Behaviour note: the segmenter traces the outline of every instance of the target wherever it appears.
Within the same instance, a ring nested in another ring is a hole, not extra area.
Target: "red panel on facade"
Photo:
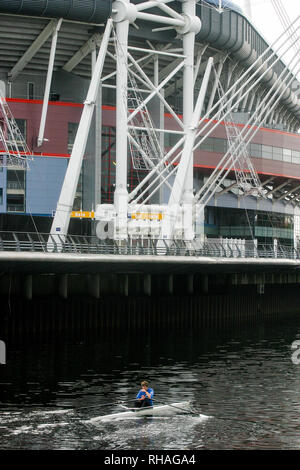
[[[68,123],[78,123],[82,112],[83,104],[77,103],[61,102],[57,101],[49,103],[45,133],[45,137],[50,141],[44,143],[42,147],[36,146],[39,129],[42,106],[42,100],[8,99],[7,100],[15,118],[27,120],[27,141],[33,152],[39,155],[42,154],[46,156],[69,156],[68,151]],[[296,150],[300,151],[300,135],[269,129],[260,129],[252,142],[272,146]],[[300,165],[273,160],[269,160],[261,158],[253,158],[253,163],[258,173],[280,176],[291,178],[300,178]],[[222,155],[217,153],[196,150],[195,155],[195,166],[201,168],[214,168],[219,161]],[[115,107],[111,106],[102,106],[102,112],[103,126],[115,127]],[[226,139],[226,131],[224,123],[220,123],[218,127],[212,132],[211,137]],[[167,129],[178,130],[178,126],[170,114],[165,113],[165,125]]]

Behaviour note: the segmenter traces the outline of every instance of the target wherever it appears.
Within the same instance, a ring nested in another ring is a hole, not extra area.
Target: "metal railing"
[[[25,182],[23,181],[7,181],[7,189],[20,190],[24,190],[25,188]]]
[[[7,212],[22,212],[22,214],[25,210],[24,205],[22,204],[8,204],[7,207]]]
[[[174,240],[170,244],[163,240],[144,239],[142,240],[127,240],[119,242],[111,240],[100,240],[95,236],[89,236],[69,235],[65,237],[58,235],[53,236],[43,233],[11,232],[6,232],[2,231],[0,234],[0,251],[21,252],[43,252],[70,253],[102,255],[143,255],[156,256],[160,255],[171,256],[185,256],[227,258],[257,258],[272,259],[276,258],[283,259],[300,259],[300,251],[291,246],[284,246],[278,244],[276,248],[272,245],[266,244],[261,244],[257,246],[253,243],[249,242],[244,247],[239,244],[228,243],[224,240],[216,241],[207,240],[203,242],[196,240],[189,242]]]

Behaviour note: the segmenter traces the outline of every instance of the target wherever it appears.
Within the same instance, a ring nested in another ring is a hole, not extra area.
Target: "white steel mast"
[[[278,53],[285,46],[283,41],[276,53],[271,48],[283,39],[283,34],[257,58],[249,68],[242,73],[232,86],[222,93],[219,100],[209,99],[208,109],[203,113],[213,62],[212,56],[200,67],[202,55],[207,48],[198,49],[195,65],[195,38],[201,28],[201,21],[196,15],[196,0],[182,0],[182,12],[178,12],[169,7],[170,0],[151,0],[136,4],[126,0],[118,0],[113,3],[112,18],[108,20],[86,100],[51,230],[52,241],[63,241],[67,234],[74,198],[100,83],[104,62],[106,56],[116,59],[116,70],[107,76],[116,75],[116,177],[114,204],[98,204],[94,216],[98,220],[96,232],[99,238],[110,238],[121,243],[129,239],[163,239],[169,243],[176,238],[187,241],[195,239],[195,210],[199,202],[204,204],[207,197],[211,198],[218,185],[240,160],[240,150],[244,144],[242,135],[224,156],[209,179],[194,197],[193,153],[218,125],[221,117],[225,119],[240,102],[246,100],[250,93],[287,52]],[[148,48],[133,46],[128,42],[130,24],[138,28],[137,19],[151,23],[153,31],[171,29],[176,29],[178,41],[182,40],[182,48],[173,49],[169,46]],[[166,153],[161,144],[160,133],[169,132],[163,128],[154,128],[148,115],[147,105],[154,97],[171,116],[178,130],[170,131],[178,134],[179,140]],[[142,180],[129,194],[127,182],[129,142],[148,164]],[[183,87],[182,101],[183,117],[178,116],[168,101],[169,90],[174,88],[174,79],[179,81]],[[153,82],[143,68],[143,61],[155,60],[159,55],[169,60],[161,71],[157,67]],[[272,88],[269,102],[280,100],[279,90],[286,91],[289,73],[288,68],[285,74],[278,77]],[[165,203],[151,204],[152,196],[159,191],[163,184],[170,191]],[[135,109],[129,109],[129,88],[140,87]],[[114,22],[115,57],[107,48]],[[196,104],[194,106],[194,91],[197,76],[203,76]],[[146,145],[147,139],[158,146],[155,158],[151,157]],[[212,87],[214,95],[221,77],[220,64]],[[261,122],[261,115],[257,112],[253,119],[257,127]],[[163,15],[147,12],[154,7],[162,11]],[[261,112],[268,110],[269,103],[265,103]],[[153,23],[159,23],[159,28],[153,28]],[[133,57],[137,51],[139,59]],[[227,60],[222,56],[221,61]]]
[[[92,77],[87,97],[85,102],[74,144],[68,167],[66,173],[56,211],[50,233],[53,237],[58,236],[58,242],[64,239],[68,232],[70,217],[74,201],[75,193],[78,182],[87,141],[98,93],[102,73],[107,47],[111,32],[112,26],[112,21],[110,18],[107,23],[101,44],[97,60]],[[51,245],[52,240],[49,240]]]

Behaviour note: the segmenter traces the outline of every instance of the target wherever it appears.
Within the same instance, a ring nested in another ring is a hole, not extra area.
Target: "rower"
[[[153,389],[149,387],[149,383],[146,381],[142,381],[141,384],[141,389],[136,396],[135,407],[140,408],[140,407],[153,406],[153,402],[152,399],[154,395],[154,391]]]

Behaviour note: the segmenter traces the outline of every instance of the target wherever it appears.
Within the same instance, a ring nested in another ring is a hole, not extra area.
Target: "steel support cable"
[[[291,63],[292,63],[299,52],[299,47],[297,47],[297,43],[299,42],[299,38],[298,36],[295,42],[296,48],[296,55],[294,55],[292,59],[288,65],[287,67],[290,67]],[[291,25],[289,25],[285,24],[285,26],[288,31],[293,28],[290,28]],[[283,74],[284,71],[283,71],[280,76],[279,79],[280,79]],[[294,34],[296,34],[296,32],[294,29]],[[295,65],[296,68],[298,61]],[[246,124],[245,128],[247,126]],[[204,189],[202,188],[201,188],[202,190]],[[291,38],[292,40],[292,35]],[[287,76],[288,78],[288,75]],[[249,124],[249,121],[248,122]],[[253,139],[253,136],[252,137]]]
[[[153,96],[157,95],[164,105],[169,111],[172,115],[181,128],[183,128],[183,124],[171,107],[161,94],[158,89],[163,88],[163,83],[166,82],[166,83],[184,66],[184,61],[180,62],[169,74],[157,88],[151,81],[147,76],[143,70],[135,60],[129,52],[128,57],[135,66],[147,83],[152,90],[151,93]],[[133,115],[131,115],[129,121],[130,121]],[[145,107],[146,103],[142,105]],[[137,113],[136,109],[134,114]],[[149,96],[148,99],[149,102]]]
[[[205,184],[198,192],[195,197],[200,197],[201,192],[203,192],[210,185],[211,185],[208,189],[209,192],[212,187],[211,179],[213,180],[217,172],[224,171],[220,167],[227,163],[227,164],[231,162],[230,158],[227,162],[226,160],[227,156],[233,151],[231,147],[226,153],[214,171],[209,178],[209,179]],[[258,119],[265,117],[264,112],[265,114],[266,109],[270,106],[276,97],[275,93],[271,98],[271,99],[264,108],[260,112],[259,116],[248,131],[246,136],[248,136],[257,124]],[[273,105],[271,110],[269,110],[267,115],[269,115],[277,105],[282,95],[285,93],[286,87],[285,87],[279,98],[276,99],[276,103]],[[270,91],[265,97],[257,109],[256,113],[264,104],[268,99],[273,90]],[[252,117],[251,117],[248,122],[245,126],[241,134],[243,135],[246,131],[249,125],[251,125]],[[235,155],[239,148],[237,147],[235,152],[232,153],[232,159]],[[254,134],[248,141],[248,142],[252,139],[259,129],[259,126]],[[293,82],[293,76],[289,82],[288,86]],[[285,79],[288,79],[289,75],[288,73]],[[226,175],[229,173],[227,171]],[[284,86],[284,83],[281,84]],[[235,160],[232,162],[235,163]],[[275,92],[278,93],[278,91]]]
[[[251,125],[252,117],[245,125],[242,134],[246,133],[246,135],[243,135],[244,141],[248,137],[253,130],[255,130],[253,134],[248,141],[248,142],[255,136],[259,129],[257,125],[257,120],[263,117],[268,117],[269,115],[277,105],[283,95],[288,87],[293,83],[294,77],[290,77],[290,73],[288,73],[286,77],[285,82],[289,77],[289,80],[287,84],[282,83],[280,86],[285,88],[276,99],[276,95],[278,91],[278,89],[268,102],[267,100],[272,92],[272,89],[262,102],[257,109],[262,108],[261,110],[256,121]],[[206,204],[212,196],[208,196],[214,185],[215,176],[217,172],[224,171],[218,167],[214,171],[206,183],[198,192],[195,197],[195,203],[203,203],[206,196],[210,198],[205,201]],[[234,164],[236,160],[234,159],[236,154],[239,150],[239,147],[237,147],[231,156],[227,163],[231,163]],[[231,170],[231,168],[229,168],[224,175],[220,183],[224,180]],[[230,148],[224,156],[223,158],[228,156],[232,149]],[[298,59],[296,66],[300,63],[300,59]],[[266,101],[267,102],[267,106],[262,107]],[[300,70],[300,68],[297,68],[297,74]],[[201,195],[201,194],[205,188],[205,193]],[[274,102],[275,97],[276,101]],[[268,110],[266,114],[267,108]],[[251,126],[249,129],[249,125]]]
[[[133,124],[133,128],[131,131],[134,135],[130,134],[130,129],[127,133],[130,143],[130,150],[134,167],[134,161],[132,145],[138,150],[144,160],[149,166],[152,169],[159,174],[159,170],[153,161],[153,157],[157,154],[162,158],[163,156],[163,152],[158,141],[151,117],[146,106],[142,106],[143,98],[138,90],[136,79],[138,79],[149,88],[149,92],[153,91],[154,86],[152,82],[148,79],[147,75],[143,73],[145,80],[137,75],[131,68],[135,67],[142,70],[138,64],[139,61],[135,61],[129,53],[128,56],[130,58],[132,63],[127,66],[128,78],[131,84],[131,88],[133,95],[132,97],[128,96],[128,100],[132,101],[132,107],[135,102],[140,109],[139,113],[143,121],[145,130],[148,136],[149,143],[142,149],[138,133],[134,131],[134,122],[132,118]],[[115,48],[117,43],[118,39],[113,27],[113,33]],[[171,188],[170,184],[166,180],[166,185]],[[128,101],[127,106],[128,108]]]
[[[135,121],[137,121],[136,125],[140,123],[137,115],[132,127],[128,132],[128,136],[132,143],[143,158],[142,163],[139,156],[138,160],[134,155],[132,147],[130,144],[133,167],[137,170],[144,169],[148,170],[154,168],[155,166],[153,159],[159,160],[162,155],[162,151],[159,144],[156,133],[154,130],[153,121],[146,107],[145,110],[140,112],[140,118],[142,121],[143,127],[145,134],[140,134],[135,128]],[[133,108],[136,103],[138,105],[143,99],[137,88],[137,84],[135,78],[135,74],[128,73],[132,88],[132,96],[128,96],[128,100],[131,104],[130,108]],[[147,138],[143,138],[144,135]],[[159,158],[156,157],[158,154]]]
[[[256,60],[252,66],[248,68],[246,72],[236,81],[226,93],[226,96],[230,93],[235,90],[238,84],[249,72],[255,65],[257,62],[261,61],[262,57],[271,49],[273,45],[272,45],[262,53],[260,57]],[[260,69],[264,67],[264,63],[262,63],[255,73],[252,76],[252,78],[259,73]],[[241,87],[235,94],[231,96],[231,100],[240,93],[240,92]],[[210,111],[211,111],[220,105],[220,101],[218,101],[213,107]],[[264,75],[269,71],[269,69],[256,81],[259,82]],[[277,54],[274,51],[268,59],[269,60],[275,55]],[[207,118],[208,116],[208,112],[201,120],[200,122]],[[273,43],[273,44],[277,43],[281,38],[283,34]],[[277,61],[281,59],[279,57],[272,65],[270,68],[272,68]],[[279,47],[278,51],[283,47],[285,43],[284,43]],[[247,83],[243,83],[242,88],[244,88],[247,84]],[[219,112],[215,114],[215,116],[210,119],[214,119],[219,113]],[[253,87],[252,85],[251,90]],[[225,97],[222,98],[225,99]],[[245,96],[244,94],[243,97]],[[207,137],[206,135],[205,138]]]
[[[223,116],[224,119],[228,114],[231,111],[236,107],[253,88],[257,86],[257,83],[261,81],[264,75],[268,73],[271,68],[291,49],[288,47],[264,72],[247,90],[244,94],[240,95],[240,90],[234,93],[234,95],[230,97],[231,106]],[[129,202],[153,175],[155,170],[152,170],[142,182],[135,189],[129,196]],[[213,131],[216,127],[220,126],[218,121],[213,126],[197,143],[192,150],[195,151]],[[185,136],[176,143],[176,149],[174,148],[166,155],[162,161],[162,164],[169,159],[171,154],[172,154],[184,143]],[[198,133],[196,137],[201,137],[201,133],[210,126],[212,121],[217,117],[220,117],[220,109],[204,126]],[[164,169],[161,174],[167,169],[175,164],[181,156],[182,152],[181,150],[168,165]],[[134,202],[136,203],[159,178],[155,178],[150,184],[143,193],[139,194]],[[168,173],[167,179],[172,176],[177,169],[176,167]],[[212,109],[218,106],[226,99],[224,97],[216,103]],[[264,65],[263,63],[251,77],[252,81],[254,76],[257,74]],[[280,80],[282,73],[273,85],[272,89],[277,86],[277,84]],[[236,88],[236,83],[227,92],[226,94]],[[151,196],[160,188],[161,184],[151,193]],[[236,102],[232,101],[235,96],[240,96]],[[206,119],[207,113],[200,121],[200,123]],[[219,162],[220,166],[223,162],[223,159]],[[248,72],[245,72],[240,79]],[[275,55],[275,51],[274,53],[271,55]],[[286,72],[285,68],[283,72]],[[280,48],[284,45],[283,43]],[[244,88],[245,84],[242,88]]]
[[[283,26],[284,30],[288,31],[287,32],[287,36],[290,40],[291,43],[296,51],[297,52],[299,53],[299,36],[295,30],[294,26],[293,25],[290,29],[291,22],[290,18],[281,0],[272,0],[272,3],[275,10]],[[288,126],[290,131],[292,129],[291,125],[294,120],[294,118],[289,117],[288,122],[289,120],[289,122]],[[286,119],[286,112],[285,115],[281,117]],[[291,116],[292,112],[288,115]],[[298,120],[295,121],[298,122]]]
[[[205,183],[205,187],[207,183],[211,184],[211,178],[215,179],[217,172],[223,171],[222,166],[219,161],[218,165],[206,184]],[[232,149],[229,149],[229,150],[224,156],[222,159],[223,166],[226,160],[226,163],[231,163],[231,160],[235,158],[234,157],[236,153],[232,153],[231,158],[227,158]],[[278,103],[285,92],[286,88],[285,88],[271,110],[272,111],[275,106],[277,106]],[[265,97],[264,101],[261,103],[260,107],[266,102],[273,90],[270,90],[269,94]],[[175,166],[171,172],[170,172],[169,176],[171,176],[178,170]],[[154,180],[148,187],[141,195],[142,197],[146,191],[156,182]],[[230,168],[226,173],[222,179],[219,184],[223,183],[222,182],[231,170]],[[156,189],[153,193],[149,194],[148,198],[147,199],[143,201],[143,205],[156,191]],[[260,115],[260,117],[264,115],[266,108],[267,110],[267,105],[262,111]],[[272,98],[273,99],[273,101],[276,96],[276,93]],[[292,78],[289,84],[292,83],[293,78]],[[271,101],[269,101],[268,106],[270,105]],[[233,165],[235,162],[235,160],[233,160]],[[202,186],[201,190],[205,188]],[[196,194],[195,199],[198,198]],[[249,121],[249,124],[251,124],[251,121]],[[247,125],[245,125],[245,128],[247,128]],[[235,149],[238,151],[239,149],[240,148]],[[256,123],[252,126],[254,127]],[[283,73],[287,71],[285,69],[285,71]],[[209,188],[210,192],[211,188]],[[259,127],[257,130],[258,131]]]
[[[242,135],[237,127],[236,123],[234,121],[232,113],[229,114],[230,123],[224,121],[225,128],[230,149],[231,148],[236,146],[236,144],[240,144],[241,151],[237,162],[239,166],[238,168],[234,167],[237,182],[240,189],[249,192],[250,188],[246,188],[250,185],[252,189],[256,188],[260,192],[261,184],[259,178],[252,164],[252,162],[248,153],[247,146],[243,139]],[[224,94],[224,90],[221,83],[219,79],[217,70],[214,68],[217,80],[218,80],[217,87],[218,92],[220,97]]]
[[[272,90],[277,87],[278,83],[279,85],[279,90],[282,83],[280,83],[281,81],[282,76],[287,72],[287,76],[292,72],[287,69],[284,69],[280,75],[276,80],[269,91],[265,96],[262,102],[266,102],[266,97],[269,97],[270,93],[270,90]],[[216,123],[211,130],[209,130],[205,137],[200,139],[194,147],[193,150],[195,151],[202,143],[211,133],[219,124],[220,123]],[[246,93],[240,97],[234,104],[231,108],[231,110],[242,100]],[[219,165],[225,164],[224,163],[224,159],[226,158],[226,154],[219,163]],[[223,119],[229,114],[229,110],[224,113],[223,115]],[[203,132],[203,128],[199,131],[198,137],[201,132]],[[291,60],[292,63],[295,59],[296,55],[294,55],[292,61]],[[289,49],[289,48],[284,52],[286,53]],[[286,86],[285,90],[285,92],[287,88]],[[280,96],[282,97],[284,93]],[[267,73],[268,71],[264,72]],[[205,128],[207,127],[206,125]]]
[[[282,0],[271,0],[271,2],[283,26],[284,30],[288,30],[289,27],[291,23],[291,21],[281,1]],[[296,49],[296,51],[298,51],[297,47],[297,43],[299,40],[299,38],[296,33],[293,26],[292,26],[290,31],[288,35],[293,45]]]
[[[227,97],[230,93],[234,92],[230,99],[231,101],[240,94],[241,89],[244,89],[253,78],[259,73],[261,69],[265,67],[265,63],[261,60],[271,49],[275,44],[281,40],[284,33],[282,33],[274,43],[265,50],[258,58],[227,91],[221,100],[217,101],[210,111],[203,116],[199,122],[199,126],[208,118],[210,113],[225,102]],[[281,46],[268,57],[268,64],[272,58],[277,55],[274,61],[252,85],[248,88],[246,93],[242,94],[238,100],[231,106],[230,111],[232,111],[244,98],[262,79],[289,50],[289,46],[279,57],[278,54],[279,50],[285,45],[285,41]],[[129,201],[132,200],[149,179],[153,176],[155,170],[152,170],[142,182],[129,194]],[[217,113],[209,120],[199,132],[195,138],[201,137],[201,133],[209,127],[214,119],[219,116],[220,110],[218,109]],[[197,144],[193,149],[193,151],[197,149],[219,124],[219,122],[217,122]],[[260,61],[259,66],[247,81],[243,83],[236,93],[237,84],[239,84]],[[163,171],[174,164],[181,156],[182,150],[165,168]],[[170,153],[168,153],[161,162],[163,163],[170,158]],[[182,145],[185,139],[185,135],[177,144],[178,149],[178,144]],[[299,15],[293,23],[294,25],[300,17]],[[168,177],[170,177],[173,172],[171,171]],[[300,27],[298,25],[297,31]],[[278,80],[277,78],[276,83],[277,85]]]

